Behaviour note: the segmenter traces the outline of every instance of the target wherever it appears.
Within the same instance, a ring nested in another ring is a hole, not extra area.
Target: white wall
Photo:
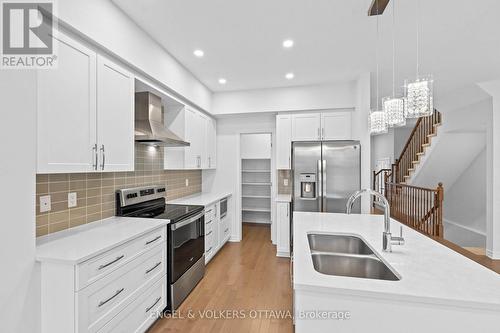
[[[486,147],[476,157],[471,164],[463,173],[451,188],[446,190],[444,201],[445,238],[461,246],[482,247],[486,247]]]
[[[352,117],[352,128],[353,138],[360,141],[361,147],[361,188],[372,188],[371,181],[371,143],[368,118],[370,110],[370,73],[365,73],[358,79],[355,85],[355,111]],[[370,199],[367,195],[362,198],[362,213],[370,213]]]
[[[487,131],[487,163],[486,161],[487,169],[486,174],[487,194],[486,223],[487,237],[486,252],[489,257],[495,259],[500,259],[500,80],[496,80],[479,84],[479,86],[489,94],[492,98],[492,105],[491,120],[488,124]]]
[[[217,115],[241,113],[290,111],[315,110],[346,108],[351,108],[355,106],[356,102],[356,82],[346,82],[348,83],[324,85],[292,87],[265,89],[215,93],[213,97],[212,113]]]
[[[2,70],[0,76],[0,99],[1,103],[0,120],[0,152],[2,159],[0,166],[0,210],[2,214],[0,221],[2,232],[0,244],[0,264],[1,268],[0,279],[0,331],[4,332],[29,333],[35,333],[39,331],[40,323],[40,307],[39,270],[35,264],[35,177],[36,155],[36,75],[33,71],[25,70]]]
[[[394,153],[395,149],[394,144],[395,144],[394,135],[394,130],[390,129],[388,133],[384,134],[377,135],[371,136],[371,169],[372,171],[376,170],[376,164],[379,159],[389,158],[391,164],[394,163]]]
[[[412,125],[408,125],[404,127],[395,128],[393,129],[394,135],[394,159],[399,158],[404,147],[410,135],[414,128],[414,124]]]
[[[189,100],[195,105],[209,112],[211,107],[212,92],[195,77],[163,48],[141,29],[125,14],[109,0],[66,0],[57,2],[58,8],[58,16],[62,21],[83,34],[102,47],[106,49],[148,76],[156,80],[184,98]]]
[[[241,229],[241,194],[240,177],[241,173],[240,154],[240,134],[245,133],[273,133],[273,141],[274,143],[275,123],[275,114],[259,114],[255,115],[242,115],[219,118],[217,120],[217,170],[204,170],[202,176],[202,191],[230,191],[233,195],[233,217],[231,231],[231,241],[240,241],[242,236]],[[272,179],[276,179],[273,174]]]

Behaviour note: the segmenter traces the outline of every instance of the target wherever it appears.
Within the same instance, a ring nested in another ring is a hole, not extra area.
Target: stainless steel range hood
[[[189,146],[190,144],[165,127],[161,98],[149,92],[139,92],[135,94],[135,141],[142,144],[169,147]]]

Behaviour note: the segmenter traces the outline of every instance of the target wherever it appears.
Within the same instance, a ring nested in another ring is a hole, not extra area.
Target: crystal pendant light
[[[383,111],[372,111],[370,114],[370,131],[371,135],[384,134],[388,132],[388,125],[386,115],[387,114]]]
[[[377,96],[377,109],[371,112],[369,118],[369,122],[370,132],[372,135],[383,134],[388,132],[388,128],[387,119],[384,111],[379,110],[379,75],[380,77],[379,70],[379,56],[378,52],[379,38],[379,25],[378,4],[377,0],[376,30],[377,34],[376,39],[376,76],[377,80],[376,84]]]
[[[405,80],[405,114],[407,118],[418,118],[432,115],[434,111],[433,98],[433,81],[432,76],[427,76],[421,77],[419,73],[419,0],[416,0],[416,4],[417,8],[416,12],[417,20],[417,34],[416,38],[417,42],[417,48],[416,76],[416,80]]]
[[[395,88],[395,1],[392,1],[392,7],[393,11],[392,16],[392,96],[383,98],[382,101],[383,109],[385,113],[387,123],[389,127],[398,127],[406,125],[405,110],[405,99],[400,97],[396,97]]]

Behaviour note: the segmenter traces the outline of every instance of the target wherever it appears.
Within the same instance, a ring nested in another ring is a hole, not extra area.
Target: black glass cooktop
[[[134,204],[123,206],[122,207],[119,193],[116,194],[116,202],[117,216],[140,217],[146,218],[165,219],[170,221],[171,224],[185,219],[202,211],[205,207],[194,205],[166,204],[164,197],[145,201]]]
[[[155,215],[154,218],[161,219],[167,219],[174,223],[202,211],[204,207],[203,206],[185,205],[166,204],[163,208],[159,214]]]

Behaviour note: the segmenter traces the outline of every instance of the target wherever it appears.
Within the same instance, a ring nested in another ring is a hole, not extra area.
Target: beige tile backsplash
[[[278,194],[291,194],[292,192],[292,184],[293,180],[291,177],[291,170],[278,170]],[[284,186],[284,179],[288,179],[288,186]]]
[[[137,144],[135,150],[135,171],[131,172],[89,173],[57,174],[37,174],[36,179],[36,235],[40,236],[88,223],[115,215],[115,190],[122,188],[156,184],[165,184],[167,188],[166,198],[170,200],[201,192],[201,170],[163,170],[163,149],[145,146]],[[40,213],[39,198],[45,195],[51,195],[51,211],[46,213]],[[68,195],[71,191],[77,193],[77,207],[68,208]],[[185,179],[189,180],[189,186],[185,186]]]

